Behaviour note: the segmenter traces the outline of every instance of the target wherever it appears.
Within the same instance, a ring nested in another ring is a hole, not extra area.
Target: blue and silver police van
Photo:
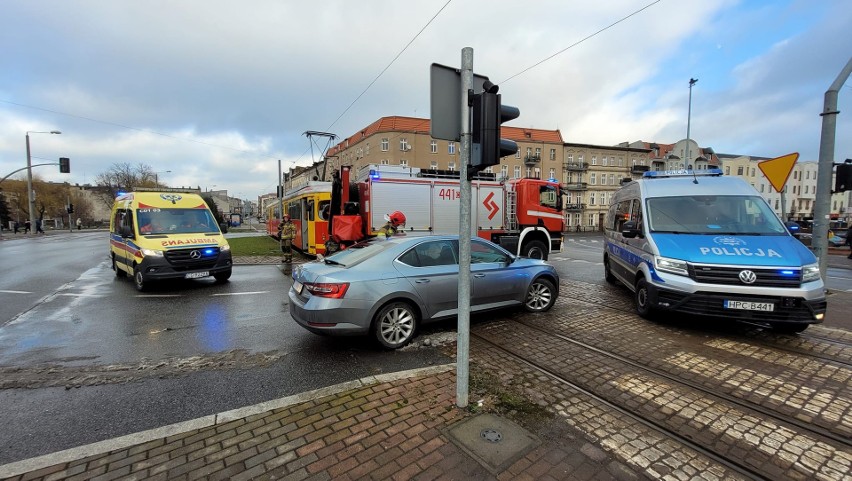
[[[606,280],[611,283],[620,282],[633,291],[638,315],[653,319],[655,312],[666,310],[695,315],[720,317],[756,322],[786,333],[802,332],[810,324],[822,322],[826,309],[825,290],[815,255],[792,235],[754,188],[742,179],[723,175],[720,169],[690,170],[646,172],[642,178],[622,185],[615,194],[605,220],[604,270]]]

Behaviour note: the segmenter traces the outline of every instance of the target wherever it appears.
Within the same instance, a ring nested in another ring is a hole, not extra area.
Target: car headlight
[[[684,276],[688,276],[687,262],[681,260],[663,257],[655,257],[655,266],[657,270],[670,273]]]
[[[164,255],[162,250],[150,249],[141,249],[142,252],[144,256],[161,257]]]
[[[226,244],[220,248],[220,251],[230,251],[230,245],[228,244]]]
[[[805,282],[815,281],[820,279],[820,271],[819,264],[811,264],[803,267],[802,272],[802,281]]]

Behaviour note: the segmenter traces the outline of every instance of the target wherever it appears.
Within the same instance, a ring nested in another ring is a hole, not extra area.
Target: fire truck
[[[460,181],[458,172],[383,165],[367,165],[356,173],[348,166],[341,167],[339,175],[332,184],[330,212],[329,240],[326,244],[326,252],[331,253],[366,237],[376,235],[385,223],[385,215],[399,210],[406,216],[406,225],[401,231],[408,235],[458,234],[460,222]],[[563,193],[558,182],[531,178],[513,179],[502,182],[496,180],[494,174],[480,174],[471,181],[471,234],[487,239],[518,255],[546,260],[550,252],[561,251],[564,226]]]

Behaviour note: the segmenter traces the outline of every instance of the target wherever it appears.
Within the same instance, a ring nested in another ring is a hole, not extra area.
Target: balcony
[[[541,162],[541,156],[539,155],[535,155],[529,154],[524,157],[524,163],[528,165],[531,165],[536,164]]]
[[[585,210],[586,204],[582,203],[578,203],[580,204],[566,204],[565,207],[565,212],[572,213],[582,212]]]
[[[631,168],[631,174],[643,174],[648,171],[649,171],[649,166],[641,165],[633,165]]]
[[[575,171],[580,172],[588,170],[588,163],[584,162],[567,162],[563,164],[564,171]]]
[[[568,183],[563,185],[563,189],[570,191],[582,191],[587,190],[587,186],[589,185],[585,182],[576,182],[572,183]]]

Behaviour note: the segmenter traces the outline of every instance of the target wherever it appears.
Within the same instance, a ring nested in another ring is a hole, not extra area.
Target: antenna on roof
[[[690,165],[690,170],[692,170],[693,175],[694,179],[693,182],[694,184],[698,184],[697,176],[694,169]]]

